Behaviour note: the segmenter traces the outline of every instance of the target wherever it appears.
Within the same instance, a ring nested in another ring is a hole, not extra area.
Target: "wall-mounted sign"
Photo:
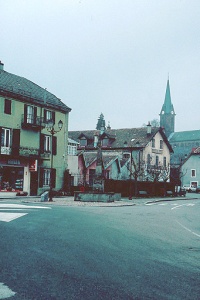
[[[30,172],[34,172],[37,171],[38,164],[38,160],[31,160],[29,163],[29,170]]]
[[[20,165],[20,160],[16,159],[8,159],[7,162],[7,164],[12,165]]]

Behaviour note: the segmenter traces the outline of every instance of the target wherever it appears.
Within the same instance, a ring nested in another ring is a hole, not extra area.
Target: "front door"
[[[38,183],[38,172],[31,172],[30,175],[30,196],[35,196],[37,195]]]

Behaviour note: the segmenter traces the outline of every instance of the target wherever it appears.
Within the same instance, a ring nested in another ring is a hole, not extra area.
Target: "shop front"
[[[28,186],[28,182],[29,172],[28,168],[29,164],[26,160],[20,159],[10,159],[2,158],[4,159],[0,159],[0,191],[3,192],[11,192],[26,191],[29,189]]]

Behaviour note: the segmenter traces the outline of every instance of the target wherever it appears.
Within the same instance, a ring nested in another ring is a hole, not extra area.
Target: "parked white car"
[[[196,187],[192,185],[184,185],[183,188],[188,192],[196,192]]]

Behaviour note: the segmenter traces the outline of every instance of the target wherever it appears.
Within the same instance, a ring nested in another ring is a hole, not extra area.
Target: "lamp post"
[[[63,126],[63,122],[60,120],[58,123],[58,130],[55,130],[54,125],[55,125],[53,120],[51,119],[47,121],[46,126],[47,131],[51,134],[51,156],[50,173],[50,182],[49,197],[49,201],[53,201],[52,189],[53,187],[53,137],[57,132],[61,131],[61,130]]]

